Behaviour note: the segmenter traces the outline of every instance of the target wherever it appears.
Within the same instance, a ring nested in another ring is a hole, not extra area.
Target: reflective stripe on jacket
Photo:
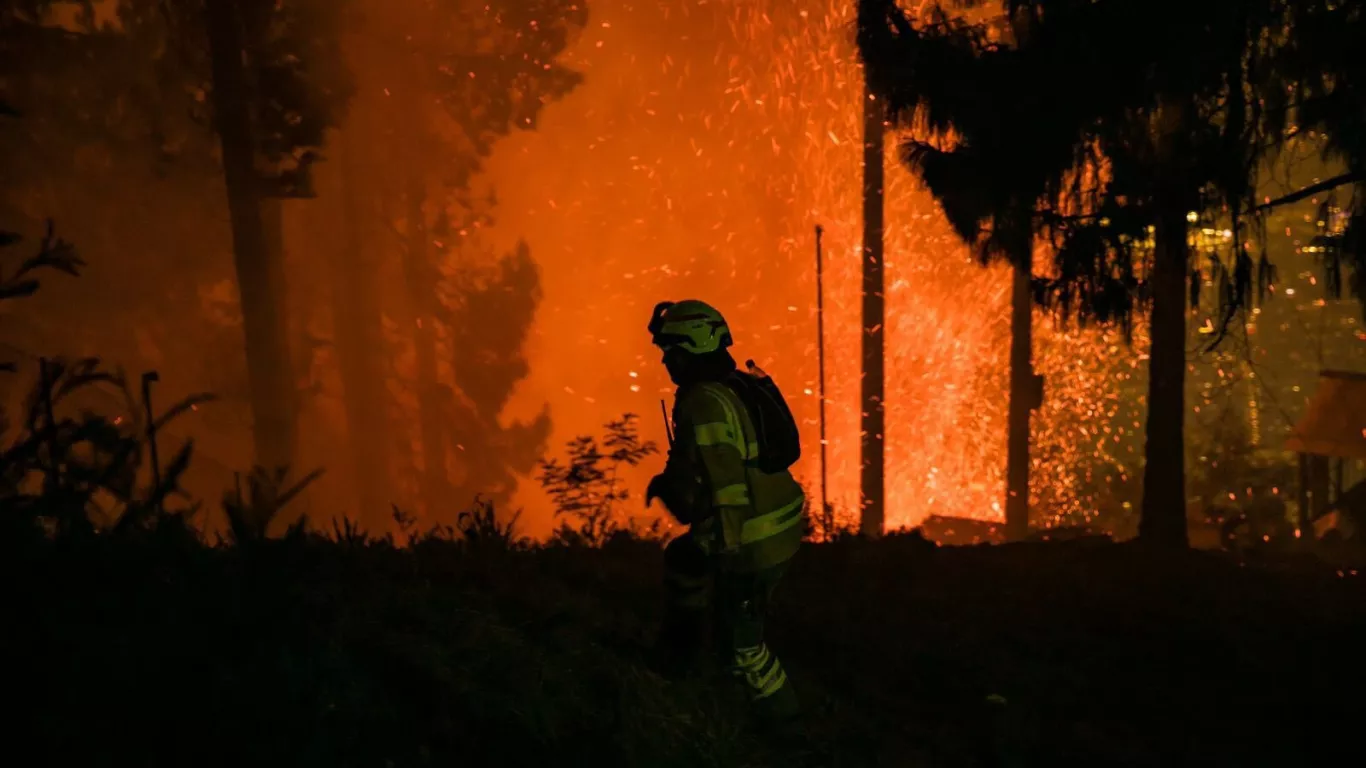
[[[693,535],[707,551],[728,553],[726,560],[733,568],[748,571],[766,568],[786,561],[798,550],[804,529],[804,493],[788,471],[768,475],[758,470],[756,432],[742,402],[727,385],[707,381],[678,391],[673,415],[676,435],[664,472],[669,488],[667,500],[680,518],[693,524]]]

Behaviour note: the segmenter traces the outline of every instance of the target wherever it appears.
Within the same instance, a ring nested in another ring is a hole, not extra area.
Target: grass
[[[401,549],[384,540],[304,534],[242,546],[205,546],[172,522],[134,535],[16,544],[5,551],[8,660],[19,681],[6,686],[12,753],[40,755],[51,765],[448,765],[800,766],[1107,765],[1310,765],[1336,747],[1318,721],[1347,713],[1366,678],[1366,588],[1358,577],[1304,561],[1246,564],[1209,552],[1162,557],[1133,545],[1085,541],[939,549],[914,536],[807,546],[778,595],[770,636],[807,705],[805,733],[774,740],[752,726],[733,687],[705,677],[671,685],[646,670],[642,650],[658,617],[659,544],[619,536],[603,548],[468,546],[447,536],[428,535]]]
[[[294,481],[281,472],[253,471],[221,500],[231,527],[226,540],[210,547],[192,527],[198,506],[183,499],[177,482],[193,446],[182,445],[146,485],[147,436],[197,400],[184,400],[154,419],[148,402],[136,403],[122,375],[87,361],[45,363],[27,408],[0,442],[0,645],[6,754],[23,765],[381,767],[442,765],[718,767],[1336,765],[1358,736],[1332,726],[1356,713],[1366,674],[1366,587],[1356,573],[1290,556],[1244,563],[1228,553],[1165,553],[1089,539],[978,547],[936,547],[911,534],[870,542],[842,534],[833,509],[816,515],[815,527],[833,542],[805,547],[777,595],[769,637],[807,706],[803,729],[775,739],[753,726],[735,688],[712,672],[669,684],[646,670],[644,649],[659,616],[662,552],[657,530],[563,526],[551,546],[532,546],[484,501],[449,525],[421,532],[414,519],[394,510],[402,536],[375,538],[343,521],[324,534],[296,522],[279,539],[266,535],[279,510],[317,474]],[[66,408],[63,395],[100,381],[118,385],[130,400],[125,421]],[[585,443],[575,474],[601,484],[594,497],[567,500],[595,512],[618,496],[600,451]],[[65,253],[50,235],[39,256],[0,284],[0,299],[32,294],[31,269],[77,264],[40,258]]]

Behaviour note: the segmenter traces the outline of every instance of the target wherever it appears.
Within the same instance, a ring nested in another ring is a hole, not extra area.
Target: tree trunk
[[[1317,519],[1325,513],[1330,503],[1331,474],[1329,457],[1315,454],[1308,454],[1309,499],[1310,521]]]
[[[1039,406],[1039,381],[1035,375],[1032,360],[1032,297],[1030,287],[1032,272],[1032,240],[1026,228],[1025,233],[1015,245],[1012,257],[1013,266],[1010,365],[1010,388],[1008,414],[1007,494],[1005,510],[1006,533],[1009,540],[1018,541],[1027,537],[1029,516],[1029,460],[1031,412]]]
[[[1142,505],[1139,538],[1164,546],[1188,547],[1184,466],[1184,394],[1188,261],[1187,224],[1183,208],[1168,205],[1156,222],[1154,265],[1150,280],[1152,301],[1148,407]]]
[[[436,272],[430,260],[429,236],[425,221],[425,178],[416,164],[409,180],[407,196],[407,244],[404,250],[404,266],[417,368],[417,387],[422,455],[421,495],[429,518],[436,516],[451,503],[446,463],[446,455],[436,367],[436,349],[433,305],[436,300]]]
[[[383,356],[384,342],[378,297],[376,265],[369,260],[365,247],[368,206],[363,204],[357,174],[355,153],[350,148],[353,127],[349,126],[340,136],[341,201],[345,244],[336,255],[332,296],[335,343],[342,383],[353,479],[361,519],[387,514],[393,502],[390,459],[389,398],[380,361]]]
[[[1304,453],[1298,453],[1298,487],[1297,491],[1298,511],[1298,526],[1302,536],[1313,538],[1312,522],[1313,518],[1310,503],[1310,479],[1309,456]]]
[[[885,429],[884,394],[884,309],[883,236],[884,202],[884,110],[881,103],[865,89],[864,106],[863,237],[861,424],[861,508],[860,529],[865,536],[876,537],[882,535],[885,525],[884,433]]]
[[[280,385],[285,393],[282,405],[287,411],[287,421],[281,439],[281,450],[292,465],[298,460],[298,422],[300,414],[298,385],[299,377],[298,361],[294,354],[298,349],[290,314],[291,305],[289,299],[285,260],[284,207],[282,198],[267,195],[261,198],[260,206],[267,260],[270,271],[270,282],[273,290],[272,303],[275,309],[287,367]]]
[[[220,138],[245,339],[256,464],[268,467],[286,467],[292,458],[293,396],[287,338],[277,300],[283,293],[271,254],[261,210],[263,185],[256,168],[256,153],[247,81],[243,60],[244,51],[240,21],[231,0],[206,0],[206,16],[213,83],[212,94],[217,132]]]

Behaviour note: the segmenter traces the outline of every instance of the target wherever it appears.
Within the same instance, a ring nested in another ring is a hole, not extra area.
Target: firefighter
[[[658,304],[648,327],[676,389],[673,416],[675,435],[664,470],[650,482],[645,503],[660,499],[674,518],[691,529],[669,543],[665,551],[666,611],[655,660],[661,672],[673,676],[684,674],[695,662],[705,634],[706,611],[711,608],[714,645],[725,668],[744,685],[760,717],[770,721],[788,721],[797,715],[797,700],[782,665],[763,640],[764,619],[774,588],[803,539],[805,498],[802,489],[786,468],[771,473],[759,469],[761,447],[780,453],[788,447],[766,443],[756,431],[752,409],[728,382],[741,374],[729,351],[732,336],[720,312],[699,300]],[[795,442],[796,428],[792,421],[789,442]]]

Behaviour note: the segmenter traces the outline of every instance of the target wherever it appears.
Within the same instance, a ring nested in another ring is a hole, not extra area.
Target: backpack
[[[759,452],[755,465],[762,473],[773,474],[785,471],[799,459],[801,454],[800,439],[796,422],[783,396],[770,376],[756,366],[751,359],[746,364],[748,372],[737,370],[726,379],[726,383],[744,405],[755,429]]]

